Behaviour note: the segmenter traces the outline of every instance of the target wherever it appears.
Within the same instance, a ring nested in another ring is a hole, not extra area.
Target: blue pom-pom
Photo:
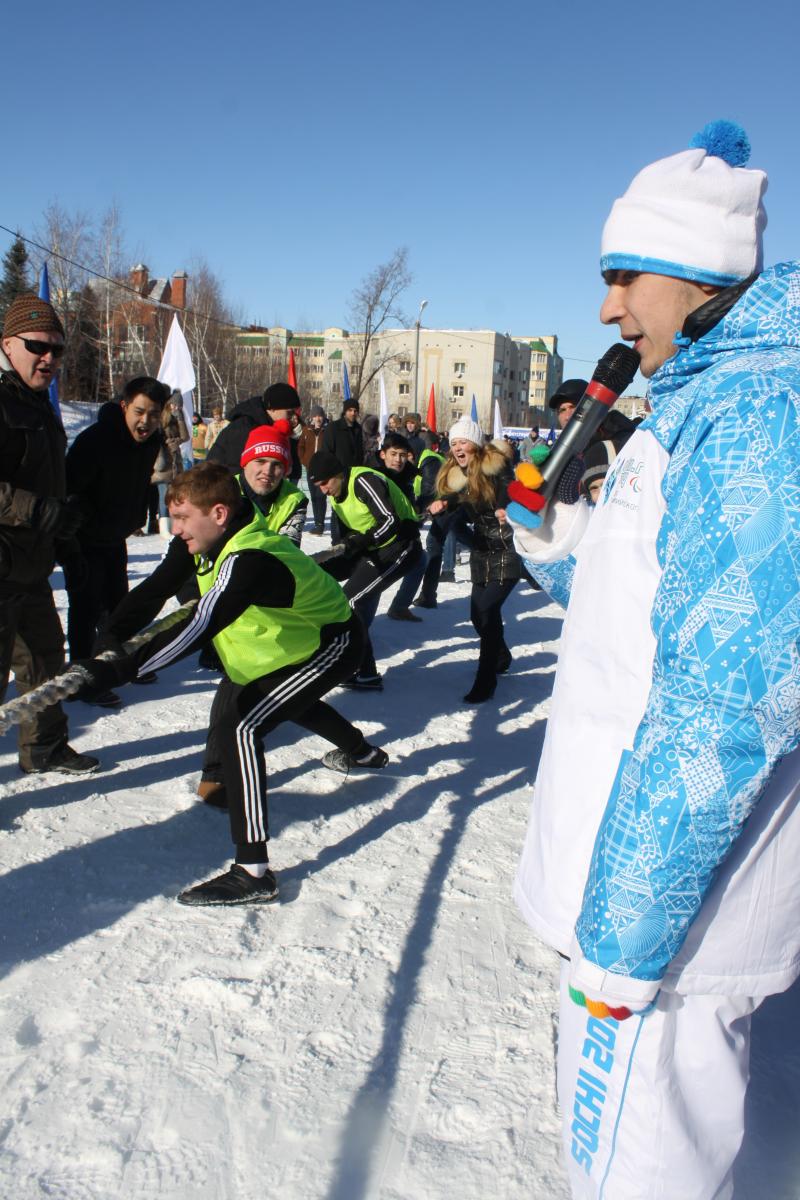
[[[689,148],[703,148],[708,154],[721,158],[732,167],[744,166],[750,157],[751,147],[748,137],[742,127],[735,123],[725,120],[718,120],[709,123],[690,140]]]

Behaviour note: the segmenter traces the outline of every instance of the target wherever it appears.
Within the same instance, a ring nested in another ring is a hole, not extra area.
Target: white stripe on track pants
[[[752,998],[660,993],[655,1010],[645,1017],[633,1016],[622,1022],[599,1020],[570,1000],[567,988],[569,964],[562,963],[558,1053],[558,1091],[567,1168],[574,1200],[726,1200],[733,1195],[732,1169],[744,1132],[744,1100],[749,1072],[750,1016],[760,1001]]]

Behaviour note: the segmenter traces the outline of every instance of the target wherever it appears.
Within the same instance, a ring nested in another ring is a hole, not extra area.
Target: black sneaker
[[[436,609],[438,606],[436,598],[431,600],[420,596],[414,602],[415,607],[420,607],[428,609]]]
[[[387,612],[387,616],[392,620],[419,623],[423,620],[414,614],[407,608],[394,610],[390,608]]]
[[[454,583],[456,580],[454,571],[447,571],[443,570],[440,574],[439,581],[444,582]]]
[[[78,753],[71,746],[67,745],[55,752],[45,762],[27,767],[21,765],[20,769],[26,773],[35,774],[42,774],[50,772],[55,772],[74,775],[82,775],[92,773],[98,770],[100,764],[98,759],[92,756]]]
[[[335,749],[325,754],[322,760],[323,764],[332,769],[344,774],[355,768],[374,770],[383,769],[389,761],[388,754],[380,748],[364,743],[365,748],[358,754],[340,749]]]
[[[341,686],[355,690],[362,690],[383,691],[383,683],[380,675],[363,676],[357,673],[341,683]]]
[[[312,533],[318,536],[322,536],[324,533],[324,525],[314,525],[312,529]]]
[[[234,863],[228,871],[221,875],[183,891],[176,897],[179,903],[190,906],[205,906],[238,905],[252,903],[267,903],[276,899],[278,892],[276,877],[269,868],[260,879],[252,875],[240,865]]]

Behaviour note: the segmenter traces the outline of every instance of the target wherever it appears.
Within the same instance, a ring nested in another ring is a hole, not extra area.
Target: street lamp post
[[[414,413],[419,412],[418,401],[418,380],[419,358],[420,326],[423,311],[428,304],[428,300],[422,300],[420,306],[415,328],[416,332],[415,354],[414,393]]]

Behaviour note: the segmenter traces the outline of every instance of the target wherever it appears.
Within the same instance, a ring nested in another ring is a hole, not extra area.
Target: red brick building
[[[124,380],[140,374],[156,375],[175,310],[185,310],[188,275],[184,272],[177,272],[171,279],[163,278],[150,279],[147,265],[138,264],[130,270],[130,285],[143,299],[138,299],[129,293],[123,293],[123,299],[113,310],[111,318],[111,333],[114,385],[117,389]]]

